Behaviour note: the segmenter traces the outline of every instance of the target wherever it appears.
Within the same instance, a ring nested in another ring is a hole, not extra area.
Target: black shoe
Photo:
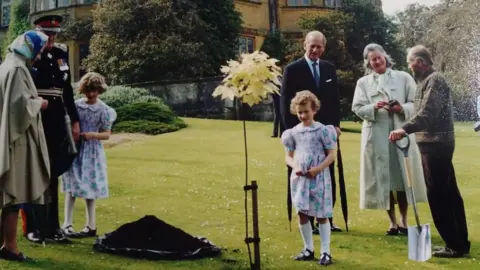
[[[399,235],[408,236],[408,228],[405,228],[398,225],[398,233]]]
[[[434,251],[432,255],[435,257],[444,258],[458,258],[463,257],[469,253],[467,252],[461,252],[453,250],[447,247],[445,247],[439,250],[435,251]]]
[[[83,230],[79,232],[72,235],[71,237],[74,238],[82,238],[91,237],[95,237],[96,235],[97,230],[96,229],[94,230],[92,229],[88,226],[86,226]]]
[[[396,228],[391,228],[385,232],[385,234],[391,236],[395,236],[399,234],[399,229],[398,227]]]
[[[38,244],[40,244],[44,242],[44,239],[42,238],[38,232],[30,232],[32,233],[27,233],[26,237],[28,241]]]
[[[331,226],[331,232],[342,232],[342,230],[336,225],[332,223]]]
[[[313,228],[312,230],[312,234],[317,235],[319,235],[319,229],[317,228]]]
[[[55,232],[50,236],[45,238],[47,239],[47,240],[55,242],[55,243],[68,244],[72,243],[72,241],[68,239],[60,228],[59,228],[55,230]]]
[[[63,233],[66,237],[73,237],[71,236],[76,234],[76,233],[72,225],[69,225],[67,226],[62,229]]]
[[[18,255],[10,251],[5,248],[1,248],[0,251],[0,258],[6,260],[10,261],[25,262],[34,262],[34,260],[25,256],[24,254],[20,252]]]
[[[304,249],[300,254],[295,257],[295,260],[299,261],[303,261],[314,260],[314,252],[309,250],[310,249]]]
[[[327,254],[328,253],[323,253],[323,254],[319,262],[318,262],[320,265],[327,266],[333,263],[331,255]]]

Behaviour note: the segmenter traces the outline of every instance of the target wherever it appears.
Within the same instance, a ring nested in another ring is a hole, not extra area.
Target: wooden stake
[[[259,270],[261,269],[260,256],[260,240],[259,233],[258,212],[258,196],[257,192],[258,188],[257,183],[256,181],[252,181],[251,187],[252,191],[252,199],[253,231],[254,255],[254,268],[255,270]]]

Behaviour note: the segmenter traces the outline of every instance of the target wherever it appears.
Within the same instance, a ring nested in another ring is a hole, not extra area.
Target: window
[[[253,53],[254,51],[254,38],[252,37],[241,36],[239,39],[239,55],[243,53]]]
[[[342,6],[342,0],[325,0],[325,6],[328,7],[337,8]]]
[[[11,0],[2,0],[1,5],[1,26],[7,26],[9,25],[10,17],[10,12]]]
[[[58,7],[60,7],[69,6],[71,3],[71,1],[69,0],[58,0]]]
[[[48,0],[48,9],[52,9],[56,8],[56,0]]]
[[[290,6],[310,6],[311,4],[311,0],[288,0],[287,5]]]
[[[80,4],[91,4],[97,2],[97,0],[77,0],[77,3]]]

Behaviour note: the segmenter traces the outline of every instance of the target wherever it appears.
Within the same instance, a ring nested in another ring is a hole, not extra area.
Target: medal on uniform
[[[69,68],[67,64],[62,60],[64,59],[58,59],[57,61],[60,69],[61,71],[65,71],[69,70]]]

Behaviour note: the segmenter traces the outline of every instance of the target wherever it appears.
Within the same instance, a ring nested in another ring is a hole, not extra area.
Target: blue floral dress
[[[318,122],[314,122],[311,126],[306,127],[301,123],[294,127],[285,131],[282,135],[281,140],[287,151],[294,151],[294,159],[304,173],[310,168],[321,164],[326,157],[326,150],[336,149],[336,145],[337,137],[335,128],[330,125],[326,126]],[[290,186],[292,203],[297,210],[297,213],[300,212],[306,215],[318,218],[327,218],[332,217],[333,208],[331,178],[328,166],[313,179],[303,176],[297,176],[293,170],[290,179]]]
[[[71,193],[73,197],[78,197],[86,199],[94,199],[105,198],[109,196],[106,158],[104,148],[101,141],[95,139],[93,140],[84,140],[80,146],[79,153],[69,170],[63,174],[62,178],[63,182],[62,189],[63,193]],[[78,112],[81,132],[100,132],[104,130],[110,130],[116,117],[116,111],[99,100],[94,104],[87,104],[84,98],[75,101],[76,107]]]

